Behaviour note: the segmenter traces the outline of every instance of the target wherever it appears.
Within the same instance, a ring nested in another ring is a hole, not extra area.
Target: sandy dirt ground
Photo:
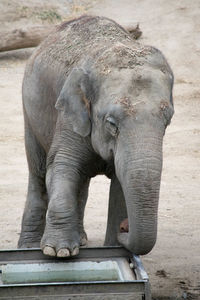
[[[77,15],[86,12],[109,17],[123,25],[138,21],[143,32],[141,42],[155,46],[164,52],[173,70],[175,77],[174,95],[175,113],[171,125],[167,130],[164,142],[164,160],[160,198],[159,213],[158,238],[156,245],[150,254],[142,258],[151,281],[153,299],[200,299],[200,194],[199,190],[200,184],[200,24],[200,0],[175,0],[109,0],[87,1],[17,1],[1,0],[0,5],[0,30],[34,24],[51,22],[56,23],[67,18],[71,15]],[[23,121],[21,99],[21,86],[25,64],[33,49],[0,53],[0,204],[0,249],[16,248],[26,194],[28,174],[23,139]],[[85,224],[89,239],[89,246],[98,246],[103,244],[106,225],[109,184],[109,180],[102,176],[98,176],[92,180],[89,198],[86,209]]]

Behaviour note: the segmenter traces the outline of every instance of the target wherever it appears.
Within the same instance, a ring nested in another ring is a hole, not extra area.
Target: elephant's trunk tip
[[[139,239],[141,240],[133,239],[131,238],[129,230],[128,219],[126,219],[122,221],[120,225],[120,231],[118,234],[118,240],[120,244],[126,248],[131,252],[136,255],[145,255],[149,253],[153,248],[155,244],[156,240],[156,239],[147,240],[145,239]]]

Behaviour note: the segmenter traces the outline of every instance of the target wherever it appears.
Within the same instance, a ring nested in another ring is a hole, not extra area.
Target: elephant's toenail
[[[66,248],[62,248],[64,249],[60,249],[57,253],[57,257],[66,257],[70,256],[70,253],[68,249]]]
[[[74,248],[72,252],[72,256],[74,256],[78,254],[79,252],[79,248],[77,247],[75,248]]]
[[[43,250],[43,254],[45,255],[52,256],[56,256],[55,250],[51,247],[50,246],[46,246]]]

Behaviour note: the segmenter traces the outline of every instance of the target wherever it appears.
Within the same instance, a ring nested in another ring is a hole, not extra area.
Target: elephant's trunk
[[[125,198],[128,214],[129,232],[119,233],[118,240],[123,245],[135,254],[140,255],[144,255],[151,251],[156,241],[157,231],[157,215],[160,184],[162,165],[162,137],[146,135],[142,137],[134,136],[131,137],[128,143],[123,138],[119,138],[119,141],[115,156],[115,163],[116,173],[122,187]]]

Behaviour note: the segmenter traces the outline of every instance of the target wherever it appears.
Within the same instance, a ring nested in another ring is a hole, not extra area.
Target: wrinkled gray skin
[[[25,140],[29,171],[28,194],[22,222],[22,229],[19,241],[19,247],[36,247],[40,244],[44,254],[61,257],[77,255],[80,245],[86,244],[87,238],[83,225],[84,210],[87,198],[90,178],[103,173],[111,179],[108,219],[105,245],[116,245],[121,244],[134,253],[141,255],[148,253],[155,245],[157,230],[157,217],[162,161],[162,144],[166,126],[170,123],[173,112],[172,93],[173,75],[169,66],[160,51],[148,46],[143,46],[133,40],[129,34],[115,22],[105,18],[86,16],[60,25],[40,46],[31,58],[26,68],[23,85],[23,98],[25,125]],[[119,233],[120,223],[128,216],[129,232]]]

